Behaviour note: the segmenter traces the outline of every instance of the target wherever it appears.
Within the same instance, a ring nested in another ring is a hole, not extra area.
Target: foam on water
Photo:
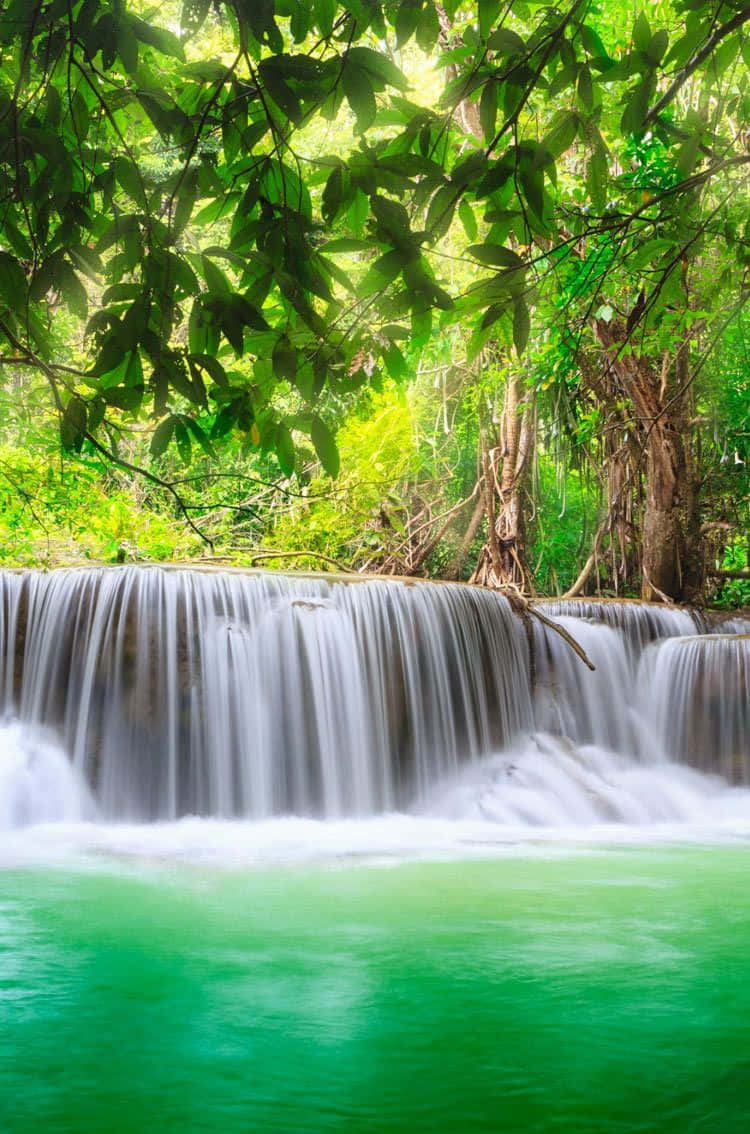
[[[544,734],[532,734],[512,749],[480,760],[437,783],[414,811],[340,820],[316,820],[290,816],[254,821],[189,818],[156,824],[96,822],[91,798],[61,750],[13,725],[0,726],[0,797],[7,801],[0,820],[0,869],[20,865],[81,862],[103,865],[133,861],[159,866],[178,863],[232,868],[362,861],[385,864],[407,860],[567,853],[613,846],[750,841],[750,790],[730,787],[723,779],[671,763],[645,764],[592,745],[579,745]]]
[[[64,751],[49,738],[16,722],[0,725],[0,831],[13,830],[38,824],[62,821],[70,822],[95,817],[95,807],[87,787],[74,770]]]

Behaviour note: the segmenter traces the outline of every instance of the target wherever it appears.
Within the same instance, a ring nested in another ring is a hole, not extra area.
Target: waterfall
[[[668,758],[683,761],[703,770],[719,774],[733,782],[750,783],[750,635],[713,635],[672,639],[646,651],[639,676],[639,696],[644,706],[645,715],[653,722],[657,741]]]
[[[142,822],[190,815],[258,819],[287,815],[340,818],[407,810],[473,814],[503,822],[646,821],[689,813],[694,803],[717,789],[696,786],[696,769],[736,782],[750,782],[750,638],[709,634],[706,620],[691,613],[647,604],[581,600],[542,604],[543,611],[576,638],[596,667],[592,673],[561,636],[535,618],[518,618],[502,595],[458,584],[429,584],[142,567],[0,573],[0,713],[9,725],[0,736],[0,824],[90,815],[94,802],[100,818]],[[64,756],[52,759],[51,734]]]
[[[637,657],[647,644],[660,639],[701,632],[708,627],[700,612],[666,607],[650,603],[627,600],[562,599],[558,600],[543,600],[538,605],[550,618],[571,617],[609,626],[623,634],[632,656]]]
[[[287,813],[333,817],[401,808],[463,762],[501,746],[533,722],[527,638],[504,597],[455,585],[429,587],[380,582],[352,585],[317,579],[143,568],[125,568],[0,575],[3,713],[33,725],[55,727],[78,775],[92,785],[103,815],[141,820],[192,814],[259,817]]]

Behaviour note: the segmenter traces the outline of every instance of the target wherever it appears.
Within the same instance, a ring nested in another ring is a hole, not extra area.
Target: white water
[[[473,853],[534,842],[627,839],[750,837],[750,792],[728,783],[750,781],[750,640],[695,634],[702,627],[688,613],[634,604],[571,604],[545,608],[578,640],[597,667],[592,674],[561,638],[538,622],[525,627],[498,595],[458,586],[406,586],[393,582],[334,584],[318,579],[127,569],[0,576],[0,679],[5,711],[25,721],[0,728],[0,861],[80,851],[244,862],[303,861],[322,857]],[[56,729],[57,745],[37,732],[42,726]],[[222,817],[244,817],[255,822],[221,822]]]
[[[46,736],[36,734],[16,722],[0,726],[0,831],[24,827],[40,823],[71,822],[95,818],[95,806],[85,783],[77,776],[63,750]]]

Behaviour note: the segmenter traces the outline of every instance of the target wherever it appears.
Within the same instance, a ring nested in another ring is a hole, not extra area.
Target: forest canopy
[[[516,3],[497,0],[163,0],[8,0],[0,8],[0,350],[3,523],[21,561],[45,560],[35,529],[56,533],[74,531],[76,555],[185,557],[203,543],[238,561],[321,564],[397,574],[429,574],[540,591],[637,593],[656,600],[749,601],[750,375],[744,307],[749,292],[750,4],[675,0],[634,7],[619,0]]]

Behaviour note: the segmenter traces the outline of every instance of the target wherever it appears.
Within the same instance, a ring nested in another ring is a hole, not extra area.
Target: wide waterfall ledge
[[[266,820],[277,817],[344,819],[395,813],[537,827],[750,817],[747,792],[729,786],[750,783],[750,624],[737,618],[721,629],[696,613],[640,603],[546,602],[539,607],[578,641],[597,668],[591,672],[561,636],[535,618],[520,618],[500,594],[461,585],[372,580],[354,585],[322,578],[125,566],[108,569],[0,573],[0,694],[5,725],[0,733],[0,827],[90,820],[144,823],[195,817]]]

